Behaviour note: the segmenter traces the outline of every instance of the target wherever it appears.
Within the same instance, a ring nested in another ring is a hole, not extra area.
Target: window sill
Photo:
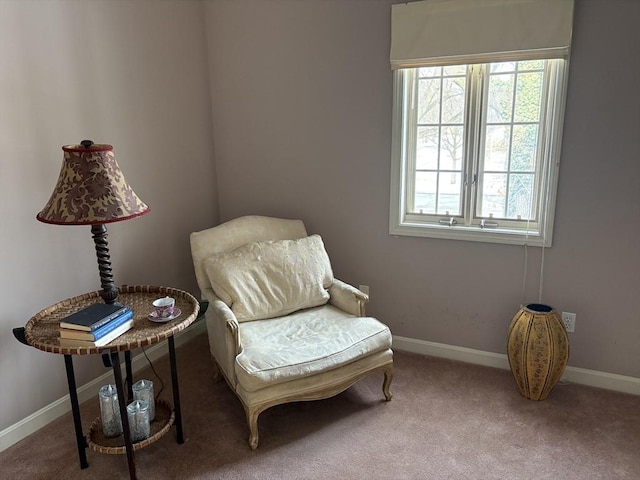
[[[525,245],[537,247],[551,247],[551,238],[544,239],[538,232],[526,232],[496,228],[484,229],[477,227],[454,225],[456,226],[435,225],[431,224],[403,223],[398,225],[391,225],[389,233],[394,236],[408,236],[457,240],[492,243],[518,245]]]

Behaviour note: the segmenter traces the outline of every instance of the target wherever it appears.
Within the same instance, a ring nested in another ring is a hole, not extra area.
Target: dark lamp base
[[[110,304],[115,303],[118,297],[118,290],[115,285],[112,272],[107,239],[107,229],[105,224],[96,224],[91,227],[92,236],[94,240],[98,263],[102,290],[100,294],[105,303]]]

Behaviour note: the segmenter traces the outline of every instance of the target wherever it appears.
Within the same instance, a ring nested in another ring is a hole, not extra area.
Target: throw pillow
[[[247,243],[231,251],[215,255],[205,260],[204,265],[213,289],[217,296],[229,306],[239,321],[246,321],[278,317],[302,309],[325,304],[329,298],[327,290],[334,280],[329,258],[320,235],[312,235],[298,239]]]

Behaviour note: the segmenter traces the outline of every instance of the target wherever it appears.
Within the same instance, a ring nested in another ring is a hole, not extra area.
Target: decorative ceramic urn
[[[511,370],[521,395],[528,399],[535,400],[544,400],[560,379],[565,369],[569,355],[569,340],[565,329],[557,313],[552,307],[541,304],[528,304],[520,309],[513,318],[509,327],[507,351]]]

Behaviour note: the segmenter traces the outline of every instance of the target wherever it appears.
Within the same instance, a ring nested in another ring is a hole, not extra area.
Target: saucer
[[[181,310],[178,308],[174,308],[174,312],[171,316],[167,317],[159,317],[156,313],[155,311],[149,314],[147,318],[153,322],[158,323],[165,323],[173,320],[177,318],[181,315]]]

